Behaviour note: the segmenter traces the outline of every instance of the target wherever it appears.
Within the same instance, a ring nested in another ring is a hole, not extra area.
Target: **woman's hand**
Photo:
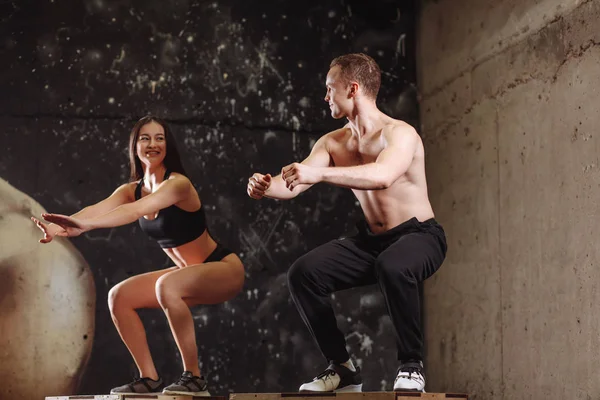
[[[59,214],[55,214],[43,213],[42,218],[47,221],[59,226],[63,230],[56,233],[56,236],[76,237],[94,228],[83,220],[73,218],[69,216]]]
[[[66,234],[63,228],[57,225],[53,224],[46,224],[42,222],[34,217],[30,218],[43,233],[44,237],[38,241],[41,243],[48,243],[52,241],[55,236],[65,236]],[[64,235],[60,235],[60,233],[64,233]]]

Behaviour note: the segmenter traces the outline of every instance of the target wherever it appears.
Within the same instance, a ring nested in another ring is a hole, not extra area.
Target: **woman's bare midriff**
[[[217,245],[206,229],[202,235],[192,241],[177,247],[171,248],[165,248],[163,249],[168,256],[174,263],[177,267],[184,267],[203,263],[210,254],[216,249]]]

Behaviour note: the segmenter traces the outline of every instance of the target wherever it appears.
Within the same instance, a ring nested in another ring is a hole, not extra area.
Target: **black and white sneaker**
[[[203,377],[194,376],[190,371],[184,371],[178,381],[164,388],[162,394],[173,395],[180,395],[199,396],[208,397],[210,394],[207,389],[206,379]]]
[[[425,392],[424,388],[425,386],[425,378],[423,372],[423,365],[421,361],[411,361],[403,362],[399,368],[397,374],[394,384],[393,391],[420,392]]]
[[[148,378],[136,378],[133,382],[111,389],[110,394],[122,394],[120,395],[155,393],[161,393],[164,387],[162,379],[155,380]]]
[[[317,376],[310,382],[302,384],[299,389],[299,392],[362,392],[362,378],[360,374],[360,368],[356,367],[356,371],[352,371],[344,366],[337,364],[331,363],[327,369]]]

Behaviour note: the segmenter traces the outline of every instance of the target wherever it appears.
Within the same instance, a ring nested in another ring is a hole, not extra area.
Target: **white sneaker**
[[[393,390],[396,391],[419,392],[425,392],[424,388],[425,386],[425,378],[423,372],[423,365],[421,361],[409,361],[401,364],[396,377]]]
[[[362,392],[362,379],[360,375],[360,369],[356,367],[356,371],[352,371],[344,366],[331,363],[329,367],[310,382],[302,384],[299,389],[299,392]]]

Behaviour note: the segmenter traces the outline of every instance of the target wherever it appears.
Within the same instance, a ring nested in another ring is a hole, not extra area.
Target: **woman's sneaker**
[[[168,386],[163,389],[163,394],[174,395],[174,394],[194,396],[201,396],[208,397],[210,394],[207,389],[207,383],[205,377],[194,376],[190,371],[184,371],[178,381]]]
[[[331,363],[327,369],[317,376],[310,382],[302,384],[299,389],[299,392],[362,392],[362,378],[360,374],[360,368],[357,367],[355,372],[341,365],[337,364]]]
[[[425,378],[423,372],[423,365],[421,361],[409,361],[407,362],[403,362],[398,370],[393,389],[395,391],[418,392],[425,392],[424,388],[425,386]]]
[[[110,394],[136,394],[155,393],[159,393],[163,391],[164,385],[162,379],[155,380],[148,378],[137,378],[132,382],[128,384],[111,389]]]

